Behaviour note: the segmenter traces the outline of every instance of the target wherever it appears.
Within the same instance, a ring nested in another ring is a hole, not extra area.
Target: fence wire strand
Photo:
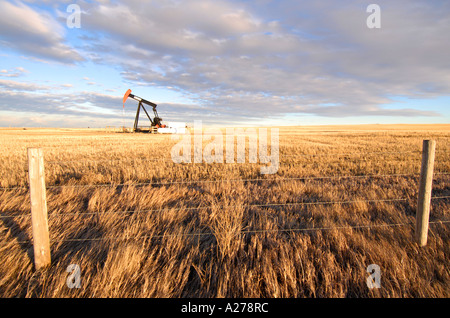
[[[165,185],[188,184],[216,183],[239,182],[283,182],[288,181],[311,180],[339,179],[366,178],[399,177],[414,176],[418,176],[421,174],[379,174],[375,175],[365,175],[357,176],[351,175],[329,176],[307,177],[297,177],[277,178],[279,179],[271,178],[256,178],[240,179],[242,178],[234,179],[223,179],[211,180],[207,179],[203,180],[188,180],[172,181],[162,182],[158,181],[154,182],[128,183],[121,183],[113,184],[115,183],[105,184],[71,185],[59,185],[47,186],[47,189],[50,189],[66,187],[80,188],[87,187],[117,187],[126,186]]]
[[[396,151],[382,151],[378,152],[356,153],[336,153],[338,154],[331,153],[309,154],[296,154],[292,155],[284,154],[280,153],[280,158],[284,158],[299,157],[315,157],[338,156],[352,156],[350,157],[359,156],[380,155],[403,154],[408,154],[415,153],[419,154],[421,153],[420,149],[415,151],[402,151],[404,152]],[[102,162],[121,161],[125,161],[122,159],[111,158],[109,159],[102,159],[94,160],[96,159],[73,160],[49,160],[45,163],[57,164],[66,163],[94,162]],[[168,157],[163,157],[159,158],[134,158],[130,161],[173,161],[173,159]]]
[[[246,204],[234,205],[234,207],[238,206],[247,208],[264,207],[289,206],[302,206],[325,205],[337,205],[341,204],[364,203],[396,202],[404,202],[416,199],[414,198],[403,198],[401,199],[384,199],[362,200],[331,201],[303,202],[272,203],[262,204]],[[128,214],[153,213],[162,212],[166,210],[177,211],[191,211],[206,209],[210,209],[212,206],[200,206],[196,207],[167,207],[156,209],[134,210],[108,211],[86,212],[77,212],[55,213],[49,213],[48,218],[67,216],[84,216],[95,215],[118,214]],[[23,217],[29,217],[32,215],[27,213],[28,214],[8,215],[1,215],[0,219],[16,218]],[[450,199],[450,196],[436,196],[431,198],[431,200]],[[229,206],[221,205],[219,206],[215,206],[215,208],[225,208]]]
[[[415,226],[415,222],[407,222],[403,223],[393,223],[379,224],[365,225],[318,227],[290,228],[271,229],[249,230],[240,230],[236,235],[270,233],[279,232],[277,233],[290,232],[301,232],[318,231],[341,230],[347,230],[368,229],[390,227]],[[91,238],[78,238],[52,239],[51,241],[56,243],[73,242],[102,241],[124,241],[128,240],[157,239],[172,238],[176,237],[209,236],[219,234],[215,232],[199,232],[195,233],[187,233],[167,234],[167,233],[156,235],[128,236],[123,236]],[[439,224],[449,224],[450,220],[435,220],[428,223],[432,225]],[[16,241],[13,243],[22,244],[32,244],[32,240],[28,241]]]
[[[211,180],[207,179],[195,180],[189,180],[171,181],[163,182],[159,181],[141,182],[134,182],[129,181],[120,183],[94,184],[76,184],[50,185],[46,186],[46,189],[67,188],[79,188],[112,187],[138,186],[155,185],[155,186],[162,185],[196,184],[207,183],[216,183],[239,182],[280,182],[289,181],[312,180],[341,179],[356,179],[367,178],[412,177],[416,177],[420,176],[420,173],[406,173],[404,174],[378,174],[356,175],[343,175],[308,177],[297,177],[273,178],[253,178],[243,179],[239,178],[235,179],[223,179]],[[25,187],[0,187],[0,191],[29,190],[29,186]],[[444,171],[446,172],[438,172],[434,173],[434,176],[445,176],[450,175],[450,172]]]
[[[421,151],[414,151],[394,152],[388,151],[390,152],[378,152],[356,153],[331,153],[309,154],[295,154],[291,155],[287,154],[280,154],[280,158],[305,157],[318,157],[337,156],[342,157],[346,156],[351,157],[359,156],[382,155],[407,154],[415,153],[420,155]],[[157,161],[165,162],[163,161],[169,161],[173,162],[173,158],[166,157],[156,158],[138,158],[134,158],[126,160],[114,158],[106,159],[94,159],[72,160],[49,160],[44,163],[54,164],[69,163],[73,163],[90,162],[94,163],[101,162],[124,161]],[[190,155],[193,157],[193,154]]]
[[[308,180],[350,179],[396,177],[418,177],[421,173],[409,173],[407,174],[383,174],[361,175],[360,176],[350,175],[298,177],[272,178],[225,179],[215,180],[187,180],[163,182],[121,183],[100,184],[64,185],[51,185],[46,187],[47,189],[68,188],[118,187],[154,185],[168,185],[214,183],[241,182],[280,182]],[[366,229],[386,227],[409,226],[415,224],[412,222],[396,223],[344,226],[291,228],[251,230],[239,230],[239,235],[275,232],[291,232],[337,230],[350,229]],[[239,206],[247,208],[252,208],[300,206],[363,203],[396,202],[408,201],[414,198],[403,198],[401,199],[348,200],[342,201],[293,202],[279,203],[253,204],[243,204]],[[200,236],[213,235],[218,234],[211,232],[201,232],[197,233],[186,233],[136,236],[88,238],[51,240],[55,242],[96,241],[142,239],[156,239],[183,236]],[[138,213],[146,213],[161,212],[167,209],[174,210],[198,210],[211,208],[211,206],[199,206],[197,207],[166,207],[158,209],[125,211],[76,212],[70,213],[49,213],[49,217],[57,217],[75,215],[90,215]],[[360,156],[421,153],[421,150],[398,152],[387,151],[363,153],[315,154],[279,155],[286,158],[297,157],[350,156],[348,157]],[[124,161],[119,159],[104,159],[100,160],[58,160],[46,161],[46,163],[53,164],[89,162],[99,163],[103,162]],[[139,158],[132,161],[173,161],[172,158]],[[20,214],[18,215],[0,215],[0,219],[16,218],[23,217],[30,217],[32,214]],[[18,187],[0,187],[0,191],[17,190],[29,190],[28,186],[24,187],[20,186]],[[437,220],[428,222],[430,224],[449,224],[450,220]],[[434,176],[443,176],[450,175],[450,172],[445,171],[441,172],[436,172]],[[450,196],[436,196],[431,198],[432,200],[449,199]],[[16,241],[16,243],[25,244],[31,244],[32,240],[28,241]],[[216,206],[219,208],[223,208],[227,206]]]

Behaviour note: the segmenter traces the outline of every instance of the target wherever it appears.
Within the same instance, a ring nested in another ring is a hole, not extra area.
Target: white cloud
[[[0,76],[5,77],[19,77],[27,73],[28,73],[28,71],[22,67],[16,67],[8,70],[4,69],[0,70]]]
[[[53,114],[63,114],[99,116],[100,117],[108,113],[110,117],[119,116],[121,108],[121,97],[113,95],[82,91],[66,93],[62,92],[61,87],[72,88],[71,84],[40,85],[40,84],[0,79],[0,110],[5,111],[16,111],[18,112],[26,110],[32,112],[39,112],[45,116]]]
[[[21,51],[26,53],[34,57],[66,63],[72,63],[83,59],[77,52],[64,41],[64,29],[50,14],[44,11],[38,11],[20,2],[13,4],[6,1],[0,1],[0,38],[2,46]]]
[[[31,91],[46,91],[50,89],[50,87],[48,86],[35,83],[25,82],[20,81],[8,80],[0,79],[0,87],[13,91],[24,91],[22,90]]]
[[[123,0],[94,2],[79,1],[83,14],[77,51],[64,41],[65,31],[47,12],[39,12],[18,2],[14,5],[6,2],[0,5],[0,15],[1,39],[10,46],[36,56],[63,61],[78,61],[83,57],[95,63],[104,64],[120,69],[123,80],[137,85],[152,85],[156,87],[170,87],[186,96],[189,101],[184,104],[165,104],[170,116],[217,117],[232,120],[266,118],[296,113],[333,117],[358,116],[439,116],[436,112],[405,107],[397,109],[387,108],[392,96],[429,97],[450,95],[450,65],[448,61],[450,25],[450,3],[443,1],[377,1],[381,8],[382,28],[377,31],[366,27],[366,4],[356,1],[299,1],[295,0],[242,2],[230,0],[156,1]],[[82,97],[77,94],[75,101],[97,103],[102,107],[110,107],[107,97],[91,95]],[[25,13],[31,16],[21,27],[12,18]],[[89,85],[95,84],[91,78],[83,77]],[[12,91],[15,84],[3,82]]]
[[[91,6],[84,21],[91,30],[109,35],[86,43],[86,50],[101,51],[101,60],[105,63],[113,63],[124,68],[123,77],[137,84],[143,82],[172,87],[199,97],[199,101],[211,112],[220,109],[233,108],[237,116],[251,114],[269,117],[271,113],[303,112],[327,116],[372,115],[437,115],[432,112],[407,109],[387,110],[383,106],[391,101],[388,96],[424,93],[424,83],[430,83],[428,94],[448,94],[450,90],[448,59],[445,54],[450,48],[444,34],[450,33],[447,15],[433,11],[433,4],[422,3],[428,9],[410,9],[405,1],[396,5],[381,0],[383,22],[381,32],[375,33],[368,29],[365,23],[367,16],[364,6],[353,1],[339,4],[329,1],[320,4],[289,1],[269,3],[270,10],[246,3],[227,1],[162,1],[157,4],[137,1],[124,1]],[[285,97],[273,106],[266,101],[274,95]],[[430,61],[427,53],[430,48],[436,60]],[[328,103],[338,105],[333,107],[322,106]],[[436,18],[439,24],[428,24]],[[299,14],[306,19],[298,19]],[[439,74],[439,82],[434,76]]]

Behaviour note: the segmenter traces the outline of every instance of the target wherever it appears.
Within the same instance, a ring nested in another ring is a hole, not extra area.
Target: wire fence
[[[291,228],[264,229],[250,230],[239,230],[234,236],[249,234],[255,234],[293,232],[327,231],[336,230],[349,230],[368,229],[383,228],[409,226],[414,227],[416,222],[405,222],[403,223],[385,223],[381,224],[359,225],[334,226],[324,227],[313,227]],[[132,236],[128,235],[122,236],[88,238],[76,238],[52,239],[52,242],[58,243],[69,242],[82,242],[105,241],[124,241],[128,240],[157,239],[180,237],[207,236],[213,236],[219,234],[213,230],[209,232],[183,233],[170,234],[166,233],[157,235],[150,235]],[[450,224],[450,220],[437,220],[433,221],[429,221],[429,225],[437,225]],[[22,244],[27,244],[31,245],[34,241],[19,241],[17,240],[13,243]]]
[[[398,199],[388,199],[356,200],[334,201],[301,202],[272,203],[260,204],[239,204],[233,206],[235,207],[253,208],[260,207],[284,207],[324,205],[340,205],[360,203],[378,203],[407,202],[413,200],[412,198],[402,198]],[[212,208],[209,206],[185,207],[175,207],[167,207],[156,209],[120,210],[88,212],[75,212],[53,213],[49,213],[48,217],[50,218],[54,217],[73,216],[105,215],[108,214],[130,214],[134,213],[138,214],[145,213],[155,213],[167,210],[176,211],[192,211]],[[0,219],[16,218],[23,217],[31,217],[31,214],[27,213],[20,213],[22,214],[8,215],[0,215]],[[433,200],[439,200],[450,199],[450,196],[435,196],[430,199]],[[225,205],[216,205],[215,208],[223,209],[229,207]],[[2,212],[10,214],[12,212]]]
[[[346,153],[322,153],[306,154],[302,153],[298,154],[287,154],[280,152],[279,156],[282,163],[285,158],[291,160],[297,158],[315,158],[332,156],[337,158],[342,157],[358,157],[356,156],[364,157],[388,155],[396,155],[415,154],[420,155],[421,151],[378,151],[380,152]],[[124,158],[110,158],[106,159],[93,159],[71,160],[51,160],[45,162],[49,164],[59,164],[102,163],[123,162]],[[175,163],[172,157],[149,158],[145,156],[136,155],[131,158],[124,159],[127,162],[164,162]],[[403,160],[407,159],[410,160],[419,160],[420,156],[416,158],[400,158]],[[260,157],[257,163],[265,163],[263,158]],[[443,153],[440,152],[436,155],[441,155],[450,154],[450,152]],[[226,162],[226,158],[224,155],[221,162]],[[194,164],[198,163],[193,161],[188,163]],[[193,158],[195,154],[191,153],[191,158]]]
[[[205,179],[197,180],[186,180],[135,182],[92,184],[74,184],[52,185],[46,186],[47,190],[66,188],[88,188],[140,186],[164,186],[190,184],[216,184],[233,182],[245,182],[249,183],[303,181],[312,180],[351,179],[376,178],[387,178],[420,177],[419,173],[403,173],[399,174],[377,174],[355,175],[312,176],[296,177],[276,177],[254,178],[218,179],[212,180]],[[340,205],[362,203],[381,203],[408,202],[414,198],[387,198],[385,199],[351,200],[333,201],[298,202],[270,203],[254,204],[244,203],[237,206],[248,209],[257,208],[288,207],[323,205]],[[363,225],[357,225],[322,227],[300,227],[271,229],[249,230],[241,229],[238,234],[251,234],[275,232],[290,232],[313,231],[378,228],[387,227],[410,226],[414,224],[412,221],[402,223],[390,223]],[[208,206],[184,207],[167,207],[157,209],[137,210],[82,212],[49,213],[49,218],[78,215],[78,216],[141,213],[157,213],[168,209],[177,211],[186,210],[198,210],[212,208]],[[133,237],[125,236],[90,238],[70,238],[59,240],[61,242],[118,240],[166,238],[177,236],[201,236],[218,234],[213,232],[200,232],[196,233],[179,233],[175,234],[147,235]],[[359,156],[405,154],[420,153],[420,151],[409,151],[401,152],[383,151],[383,152],[328,154],[301,154],[292,156],[299,157],[319,157],[327,155],[336,156]],[[15,215],[0,215],[0,219],[7,219],[27,217],[31,217],[31,214],[17,214]],[[83,161],[57,160],[45,162],[50,164],[79,163]],[[1,191],[20,190],[29,190],[29,187],[0,187]],[[143,161],[172,161],[172,158],[147,158]],[[432,196],[431,200],[449,200],[449,195]],[[450,220],[433,220],[429,224],[449,224]],[[87,162],[112,162],[111,158],[102,160],[83,160]],[[450,175],[450,172],[436,172],[434,176],[443,176]],[[31,244],[31,241],[15,241],[21,244]],[[215,208],[227,208],[219,205]],[[281,155],[287,157],[291,156]]]
[[[374,228],[396,227],[407,226],[414,226],[415,222],[407,222],[403,223],[394,223],[380,224],[366,225],[344,226],[322,227],[298,228],[267,229],[261,230],[241,230],[235,235],[256,234],[278,232],[299,232],[318,231],[341,230],[369,229]],[[113,241],[136,240],[143,240],[159,239],[179,237],[208,236],[216,235],[216,232],[200,232],[196,233],[184,233],[153,235],[114,237],[87,238],[73,239],[64,239],[57,242],[73,242],[96,241]],[[436,221],[428,222],[431,224],[446,224],[450,223],[450,219],[446,221]],[[21,244],[30,243],[25,241],[20,241]]]
[[[172,158],[164,157],[158,158],[137,157],[133,158],[86,159],[76,160],[46,160],[44,163],[52,165],[59,165],[63,167],[67,164],[89,164],[96,165],[104,163],[123,162],[135,162],[139,163],[148,162],[167,162],[176,164]],[[343,153],[294,154],[294,155],[280,154],[280,158],[311,158],[331,156],[336,157],[362,157],[386,155],[420,154],[422,151],[414,150],[409,151],[390,151]],[[131,181],[135,186],[154,185],[166,185],[196,183],[210,183],[233,182],[251,182],[268,180],[260,178],[258,179],[235,179],[213,180],[176,180],[163,182],[159,181],[139,182]],[[420,174],[415,172],[400,174],[374,174],[351,176],[313,176],[293,178],[283,178],[287,181],[292,180],[302,180],[348,178],[381,177],[419,176]],[[61,185],[48,185],[47,189],[66,187],[104,187],[125,186],[129,185],[129,182],[120,182],[122,183],[102,184],[81,184],[75,185],[71,184]],[[12,186],[8,187],[0,187],[0,191],[17,190],[27,190],[29,186]],[[441,176],[450,175],[450,172],[444,171],[436,170],[434,176]],[[264,164],[268,163],[261,158],[255,163]],[[187,164],[208,164],[204,162],[196,163],[193,161]],[[410,159],[419,161],[420,157]],[[25,166],[24,171],[26,172],[28,168]],[[400,158],[402,161],[406,158]],[[448,154],[446,152],[441,154]]]
[[[147,154],[134,154],[133,157],[124,159],[125,158],[89,159],[82,159],[76,160],[70,159],[46,160],[45,163],[50,164],[69,164],[78,163],[76,164],[85,163],[105,163],[130,161],[147,162],[168,162],[175,163],[172,157],[147,158]],[[338,157],[349,157],[362,156],[366,157],[371,156],[390,155],[421,154],[421,150],[412,150],[410,151],[389,151],[367,152],[341,153],[319,153],[307,154],[303,153],[295,154],[286,154],[280,151],[280,158],[300,158],[323,157],[327,157],[331,156]],[[446,155],[450,154],[450,151],[437,151],[435,155]],[[415,160],[420,159],[420,157],[412,158]],[[191,157],[194,157],[194,153],[191,153]],[[225,162],[225,155],[223,158],[223,162]],[[24,164],[26,164],[26,159],[24,159]]]
[[[166,181],[163,182],[159,181],[137,182],[130,181],[119,183],[80,184],[50,185],[46,186],[46,190],[62,188],[84,188],[107,187],[121,187],[132,186],[136,187],[152,185],[153,186],[191,184],[214,183],[241,182],[280,182],[316,180],[339,179],[351,179],[374,178],[382,178],[415,177],[419,177],[421,173],[405,173],[403,174],[377,174],[355,175],[343,175],[321,176],[290,177],[272,178],[253,178],[221,179],[212,180],[208,179],[192,180]],[[0,187],[0,190],[4,191],[13,190],[28,190],[29,187],[22,186],[20,187]],[[434,176],[445,176],[450,175],[450,172],[436,172]]]
[[[401,152],[397,151],[396,152],[390,151],[383,151],[381,152],[376,152],[354,153],[335,153],[303,154],[294,154],[290,155],[282,153],[280,153],[280,158],[287,158],[310,157],[315,157],[338,156],[361,156],[382,155],[405,154],[410,154],[415,153],[420,155],[421,151],[405,151]],[[92,159],[74,160],[51,160],[45,162],[47,163],[55,164],[68,163],[93,162],[102,162],[119,161],[123,161],[123,159],[113,158],[108,159],[100,159],[96,160]],[[149,161],[168,161],[173,162],[173,159],[170,157],[150,158],[144,157],[135,157],[126,160]],[[193,157],[193,153],[191,153],[191,157]]]

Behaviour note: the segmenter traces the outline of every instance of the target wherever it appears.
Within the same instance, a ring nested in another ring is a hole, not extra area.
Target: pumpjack
[[[156,104],[138,96],[132,94],[130,89],[128,89],[124,96],[123,101],[123,106],[128,97],[138,101],[138,106],[135,119],[133,128],[133,132],[157,133],[159,128],[166,128],[166,125],[162,124],[162,118],[160,118],[156,110],[157,104]],[[138,126],[139,119],[141,107],[150,121],[151,125],[147,128],[142,128]],[[154,115],[153,120],[147,111],[144,106],[144,104],[152,107]]]

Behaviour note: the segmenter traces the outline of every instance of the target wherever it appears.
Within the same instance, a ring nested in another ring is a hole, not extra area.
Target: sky
[[[450,0],[406,0],[334,1],[270,0],[236,1],[231,0],[147,1],[133,0],[65,1],[1,0],[0,5],[0,127],[79,127],[132,126],[138,102],[128,99],[123,110],[122,98],[128,88],[135,94],[156,103],[159,114],[166,123],[200,120],[206,125],[232,126],[427,123],[450,123]],[[379,12],[368,10],[369,4],[378,4]],[[76,4],[81,11],[73,10],[70,4]]]

